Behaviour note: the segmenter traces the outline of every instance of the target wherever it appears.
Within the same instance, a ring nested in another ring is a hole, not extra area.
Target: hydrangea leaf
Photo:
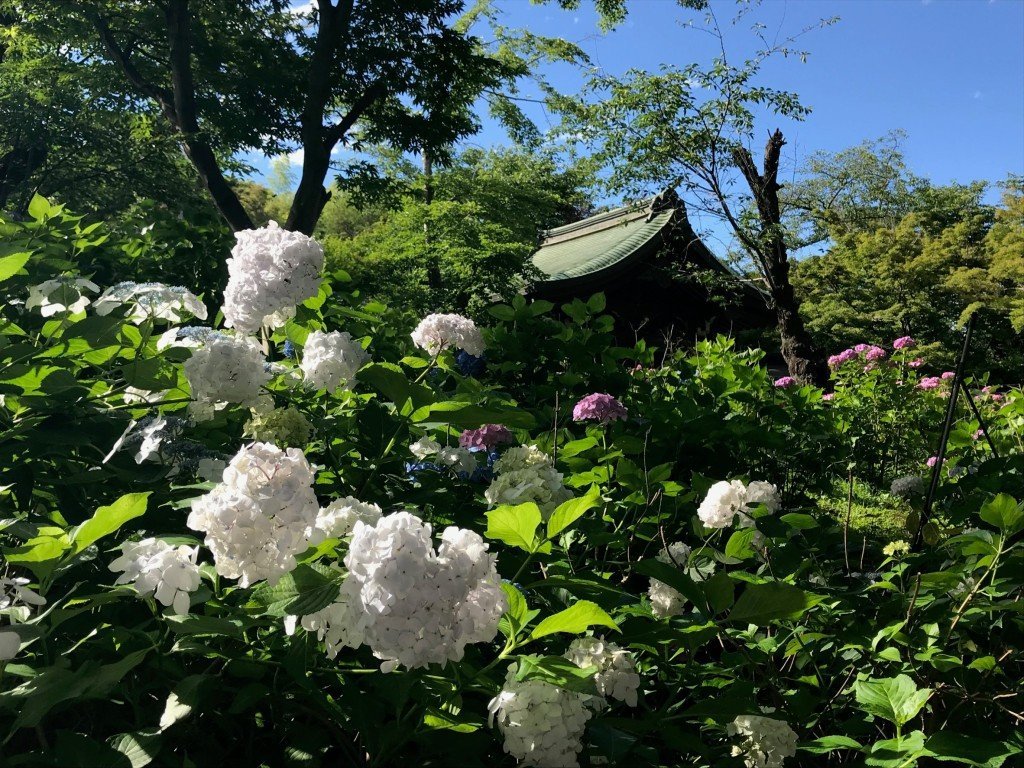
[[[774,620],[796,618],[824,598],[807,593],[795,586],[782,582],[770,582],[763,584],[749,584],[740,597],[728,617],[729,622],[762,625]]]
[[[486,513],[488,523],[485,536],[532,553],[537,550],[536,531],[542,520],[540,509],[533,501],[514,506],[501,506]]]
[[[124,494],[111,505],[99,507],[92,517],[77,528],[72,537],[71,556],[77,555],[90,545],[101,538],[115,532],[125,523],[132,519],[142,516],[146,511],[150,492]]]
[[[1022,753],[1020,748],[1001,741],[993,741],[950,731],[940,731],[929,736],[925,743],[925,748],[930,756],[945,762],[955,762],[983,768],[1001,768],[1008,757]]]
[[[862,710],[901,726],[913,719],[923,708],[931,694],[931,689],[919,689],[909,676],[901,674],[893,678],[872,679],[857,681],[854,686],[856,699]]]
[[[6,280],[18,273],[25,265],[31,256],[31,252],[18,252],[0,257],[0,281]]]
[[[1000,493],[982,505],[979,515],[982,520],[996,527],[1008,535],[1012,535],[1024,526],[1024,504],[1018,504],[1014,498],[1004,493]]]
[[[159,722],[160,731],[165,730],[190,715],[193,709],[198,702],[201,692],[201,688],[208,678],[206,675],[189,675],[176,684],[166,701],[164,710]]]
[[[800,750],[816,754],[822,754],[842,749],[849,749],[859,751],[863,749],[862,745],[854,739],[847,736],[839,735],[832,735],[819,738],[803,743],[799,747]]]
[[[601,625],[617,630],[618,626],[612,618],[601,608],[595,603],[582,599],[570,607],[541,621],[534,629],[530,636],[530,640],[535,640],[548,635],[561,632],[573,634],[580,634],[590,627],[596,625]]]
[[[568,500],[557,507],[552,513],[547,523],[547,538],[553,538],[565,530],[586,513],[597,505],[600,499],[600,493],[598,488],[595,484],[584,496]]]
[[[873,768],[910,768],[916,764],[917,759],[927,754],[924,745],[924,734],[920,731],[915,731],[898,738],[890,739],[877,742],[872,745],[870,753],[865,759],[864,764]]]
[[[593,675],[599,670],[594,666],[581,668],[563,656],[544,656],[529,655],[520,657],[515,680],[520,681],[537,679],[562,688],[592,695],[597,693]]]

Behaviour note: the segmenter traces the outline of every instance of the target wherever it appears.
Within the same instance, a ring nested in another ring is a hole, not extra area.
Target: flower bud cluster
[[[742,756],[748,768],[781,768],[786,758],[795,755],[797,750],[797,735],[785,721],[754,715],[742,715],[726,726],[729,736],[742,736],[740,743],[732,748],[732,756]]]
[[[328,655],[333,658],[342,647],[366,644],[382,662],[381,670],[390,671],[400,664],[411,669],[462,660],[466,644],[492,641],[507,603],[495,566],[495,556],[487,553],[487,546],[477,533],[454,527],[446,527],[436,552],[431,537],[431,526],[409,512],[398,512],[382,518],[373,526],[357,520],[345,562],[349,572],[337,601],[320,612],[302,617],[302,626],[325,641]]]
[[[679,615],[687,601],[682,594],[662,581],[651,578],[648,593],[654,615],[664,618]],[[682,542],[676,542],[669,545],[668,549],[662,549],[657,558],[660,562],[672,565],[680,569],[685,569],[690,558],[691,548]]]
[[[314,389],[324,389],[333,394],[339,387],[350,388],[357,372],[368,360],[369,356],[358,342],[354,341],[348,332],[337,332],[325,333],[313,330],[308,336],[303,350],[301,369],[306,383]]]
[[[190,385],[193,401],[190,405],[190,412],[197,422],[213,418],[214,412],[228,403],[254,406],[260,404],[261,388],[271,379],[271,374],[265,370],[265,359],[257,342],[251,338],[215,333],[209,335],[203,343],[184,364],[184,371]]]
[[[430,314],[422,320],[412,334],[414,344],[432,355],[436,355],[446,348],[460,349],[478,358],[484,352],[485,345],[480,331],[472,320],[457,314]]]
[[[563,475],[555,469],[552,459],[534,445],[510,447],[494,464],[493,468],[497,475],[485,492],[485,497],[491,506],[522,504],[528,502],[536,503],[544,515],[548,516],[560,504],[572,498],[572,492],[562,484]]]
[[[124,304],[131,305],[132,309],[127,318],[130,322],[139,323],[149,319],[162,319],[178,324],[190,315],[202,320],[207,318],[207,307],[193,294],[181,286],[169,286],[159,282],[137,283],[126,281],[112,286],[103,292],[94,303],[94,308],[99,315],[107,315],[117,306]]]
[[[596,637],[582,637],[574,640],[564,656],[582,669],[593,666],[599,668],[593,679],[601,698],[589,703],[600,709],[604,707],[608,698],[619,700],[632,707],[637,706],[640,678],[630,653],[615,644]]]
[[[287,407],[268,410],[254,409],[250,418],[243,427],[244,435],[258,441],[272,443],[279,446],[301,447],[306,445],[312,433],[312,424],[300,411],[293,407]]]
[[[324,251],[316,241],[301,233],[280,228],[276,222],[271,221],[266,227],[235,232],[236,243],[227,262],[229,278],[224,294],[223,312],[226,325],[245,333],[255,333],[264,325],[278,328],[294,316],[296,305],[318,294],[324,260]]]
[[[296,568],[295,556],[308,547],[307,533],[315,526],[319,507],[312,487],[314,479],[312,468],[300,450],[292,447],[284,451],[269,443],[255,443],[241,448],[224,471],[222,482],[207,494],[194,500],[187,522],[190,529],[206,532],[205,544],[212,552],[218,574],[228,578],[239,578],[243,588],[264,578],[274,585],[281,576]]]
[[[117,584],[133,583],[141,597],[153,596],[164,606],[171,607],[174,614],[187,614],[190,606],[189,594],[197,590],[200,583],[200,572],[197,564],[198,548],[185,546],[175,547],[160,539],[149,538],[134,542],[123,542],[122,555],[110,563],[109,569],[114,572],[122,572],[116,581]]]
[[[578,754],[582,751],[585,726],[591,715],[585,704],[587,695],[560,688],[542,680],[516,680],[518,665],[513,663],[509,668],[503,688],[488,706],[490,723],[496,721],[503,738],[505,751],[526,766],[575,768],[578,764]]]
[[[700,519],[708,528],[725,528],[731,525],[737,513],[741,516],[741,522],[746,525],[753,524],[746,512],[749,506],[765,505],[772,514],[780,508],[780,501],[777,488],[772,484],[762,481],[752,481],[748,486],[738,480],[732,481],[720,481],[712,485],[697,511]]]

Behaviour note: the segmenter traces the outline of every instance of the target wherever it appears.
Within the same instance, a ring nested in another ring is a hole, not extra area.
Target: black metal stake
[[[965,329],[963,345],[957,362],[952,386],[949,397],[940,443],[936,457],[936,462],[932,468],[932,476],[920,518],[911,548],[914,552],[919,551],[923,536],[923,531],[931,515],[931,507],[939,484],[941,471],[944,463],[945,453],[956,407],[957,395],[962,385],[964,364],[972,335],[975,315],[971,314]]]

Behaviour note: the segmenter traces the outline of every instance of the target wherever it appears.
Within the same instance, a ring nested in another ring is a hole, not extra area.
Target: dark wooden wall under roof
[[[631,334],[650,339],[660,339],[666,335],[682,338],[768,327],[774,323],[763,292],[719,262],[691,227],[684,203],[671,189],[646,201],[610,211],[542,233],[540,247],[533,257],[533,264],[545,277],[533,287],[532,295],[558,302],[587,298],[596,292],[605,292],[609,311],[618,318],[617,331],[625,337]]]

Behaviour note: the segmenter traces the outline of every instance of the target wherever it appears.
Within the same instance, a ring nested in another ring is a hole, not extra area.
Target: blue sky
[[[727,51],[736,61],[753,51],[756,42],[748,30],[751,19],[766,24],[766,35],[792,35],[826,17],[840,16],[838,24],[803,35],[796,46],[811,53],[805,64],[795,58],[771,60],[763,69],[763,83],[796,92],[814,111],[804,123],[779,124],[790,141],[787,150],[790,168],[815,150],[837,151],[898,128],[907,131],[905,149],[910,169],[939,183],[980,179],[996,182],[1011,172],[1024,173],[1024,0],[765,0],[753,17],[733,28],[727,24],[736,7],[732,0],[715,1],[712,5],[726,29]],[[630,68],[655,69],[663,65],[709,62],[716,42],[699,30],[684,27],[682,21],[694,14],[679,9],[672,0],[629,0],[629,19],[616,30],[600,34],[591,2],[583,0],[578,11],[564,11],[552,3],[537,6],[525,0],[504,0],[499,3],[505,26],[526,28],[535,33],[563,37],[579,44],[599,67],[616,75]],[[562,65],[544,72],[557,88],[573,93],[581,81],[581,73]],[[486,120],[484,130],[467,143],[485,146],[508,143],[500,127]],[[548,121],[539,106],[531,113],[544,128]],[[771,117],[760,126],[766,132],[779,122]],[[522,95],[535,95],[527,85]]]

